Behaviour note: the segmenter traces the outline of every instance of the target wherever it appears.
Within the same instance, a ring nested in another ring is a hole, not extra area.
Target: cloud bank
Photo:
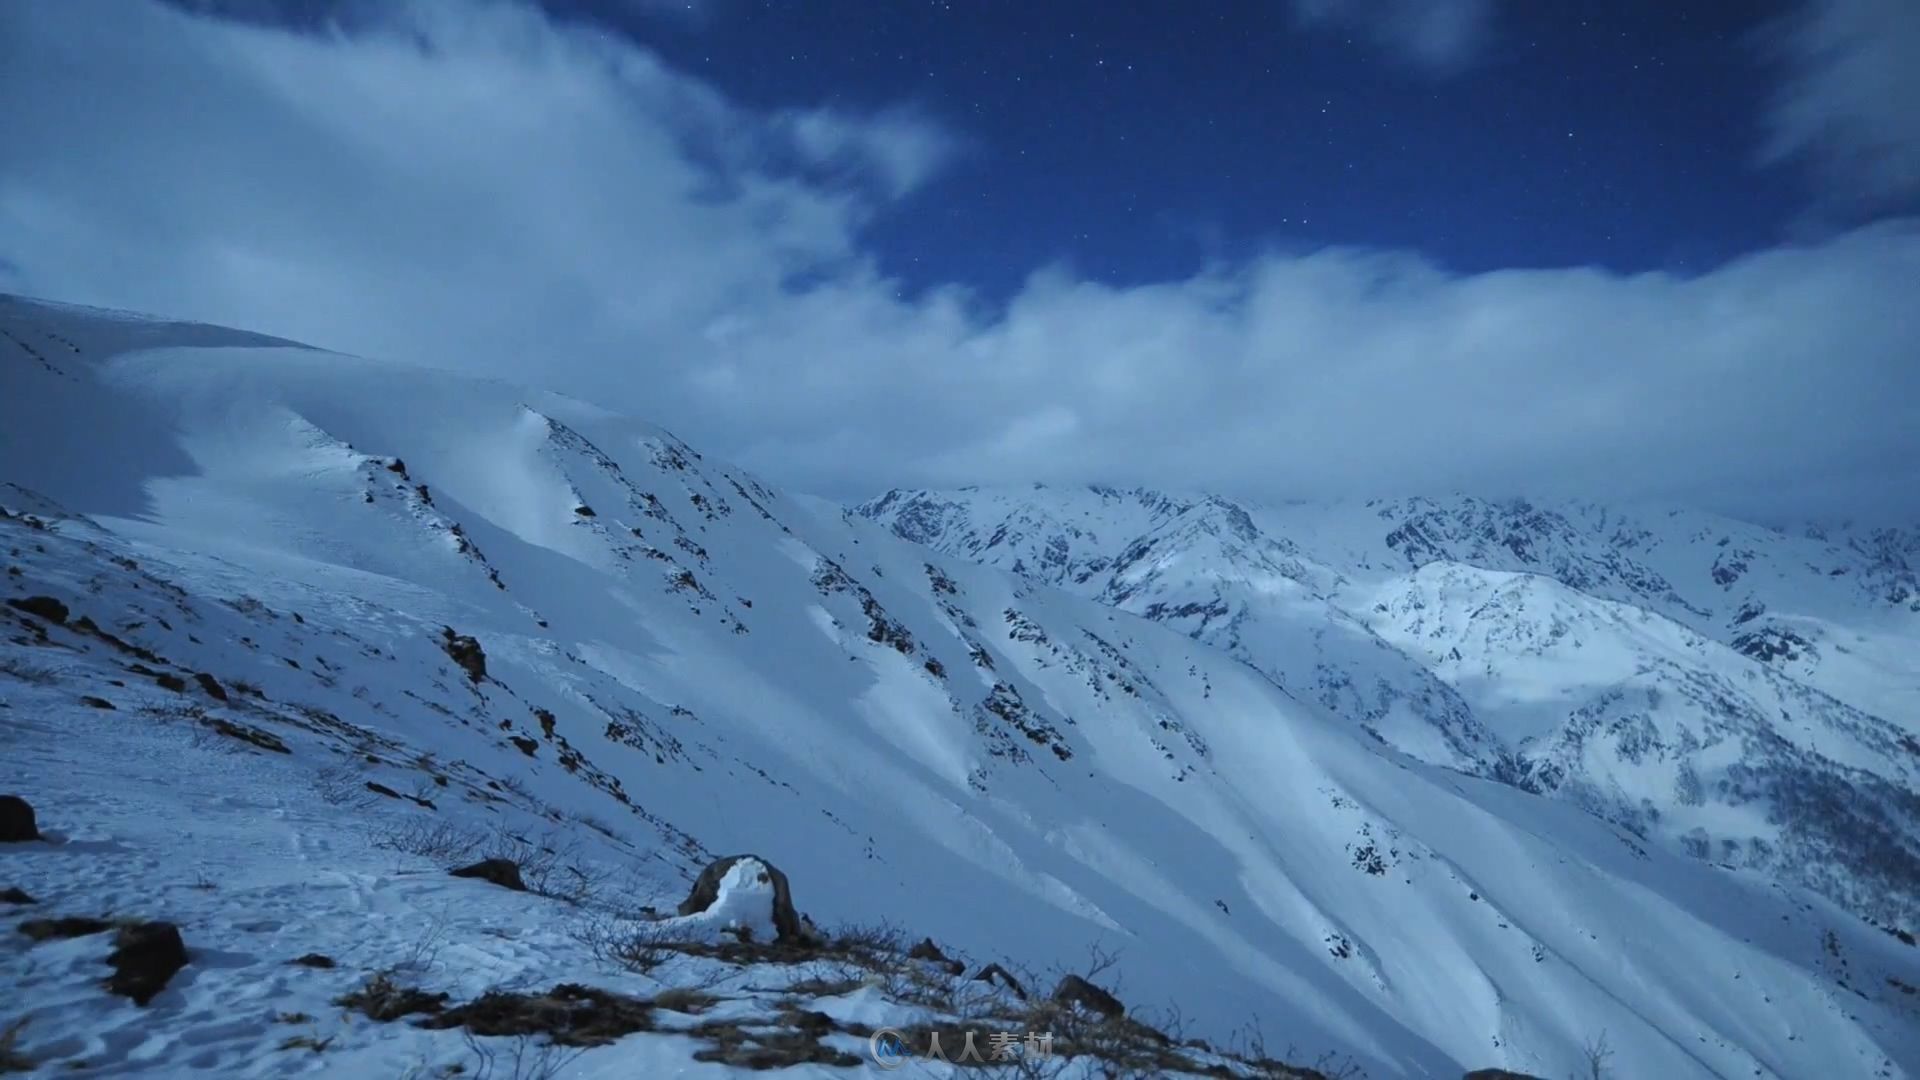
[[[1829,197],[1865,210],[1920,206],[1920,80],[1920,5],[1910,0],[1807,0],[1794,14],[1768,29],[1763,38],[1768,52],[1789,74],[1767,113],[1768,134],[1763,161],[1802,160],[1814,168]]]
[[[1920,513],[1920,333],[1911,299],[1920,284],[1920,223],[1892,220],[1805,245],[1762,252],[1698,276],[1615,276],[1584,269],[1451,275],[1410,254],[1335,250],[1225,262],[1189,279],[1118,289],[1043,266],[1004,308],[990,308],[960,286],[904,297],[862,248],[862,228],[909,190],[930,201],[953,138],[912,114],[744,110],[628,42],[508,4],[395,6],[383,24],[323,36],[297,35],[130,2],[111,8],[31,0],[0,5],[0,97],[10,117],[0,162],[0,288],[228,323],[350,351],[470,370],[561,389],[658,422],[781,483],[835,497],[861,497],[893,485],[1095,481],[1212,489],[1265,499],[1445,490],[1682,499],[1753,514]]]

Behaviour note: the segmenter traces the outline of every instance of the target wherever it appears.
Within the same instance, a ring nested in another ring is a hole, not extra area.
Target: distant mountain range
[[[1415,757],[1567,801],[1674,851],[1809,886],[1868,918],[1913,927],[1920,915],[1920,529],[1813,527],[1790,533],[1695,511],[1466,498],[1249,506],[1221,498],[1135,490],[1028,487],[1010,490],[893,491],[858,508],[903,538],[1068,590],[1165,624],[1246,662],[1284,688]]]

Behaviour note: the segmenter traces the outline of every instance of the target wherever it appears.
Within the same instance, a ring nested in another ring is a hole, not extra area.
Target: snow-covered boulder
[[[794,907],[786,874],[754,854],[720,858],[706,867],[678,909],[678,917],[663,921],[667,926],[708,936],[725,931],[756,941],[798,944],[813,939],[807,924]]]

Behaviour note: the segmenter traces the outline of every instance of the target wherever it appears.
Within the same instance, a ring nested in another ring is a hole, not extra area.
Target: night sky
[[[364,356],[449,367],[571,394],[654,423],[787,489],[854,501],[894,487],[1095,482],[1275,500],[1467,493],[1680,503],[1764,519],[1920,517],[1920,3],[1910,0],[1222,0],[1205,4],[868,0],[0,0],[0,290],[235,325]]]
[[[916,285],[959,280],[1005,296],[1035,267],[1063,257],[1082,275],[1121,285],[1188,275],[1209,259],[1243,257],[1264,246],[1313,248],[1332,243],[1418,250],[1453,271],[1593,265],[1619,271],[1696,270],[1780,241],[1802,217],[1810,197],[1803,173],[1756,163],[1763,105],[1773,88],[1762,29],[1787,13],[1785,4],[1610,0],[1502,6],[1466,55],[1436,70],[1350,24],[1306,24],[1279,0],[1224,0],[1218,3],[706,3],[697,13],[588,0],[550,4],[570,17],[606,20],[743,103],[772,108],[801,102],[869,111],[909,103],[970,141],[946,174],[873,223],[869,236],[889,271]]]

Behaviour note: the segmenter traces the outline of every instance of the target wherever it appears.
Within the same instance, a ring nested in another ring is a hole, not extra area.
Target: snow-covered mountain
[[[1228,500],[1141,491],[1041,489],[892,492],[859,508],[907,539],[1051,583],[1172,626],[1225,650],[1409,754],[1570,801],[1674,850],[1814,887],[1864,916],[1911,928],[1920,923],[1920,639],[1919,530],[1829,528],[1795,535],[1700,513],[1468,499],[1244,507]]]
[[[1121,957],[1101,978],[1141,1018],[1178,1012],[1187,1034],[1226,1044],[1251,1021],[1291,1061],[1345,1056],[1372,1076],[1438,1076],[1493,1065],[1554,1077],[1580,1070],[1603,1037],[1616,1076],[1904,1076],[1920,1071],[1920,948],[1769,874],[1675,855],[1560,799],[1454,769],[1508,750],[1534,789],[1581,754],[1511,691],[1558,678],[1568,632],[1631,641],[1636,693],[1675,692],[1641,664],[1706,649],[1729,609],[1664,586],[1662,610],[1465,560],[1434,560],[1390,596],[1375,589],[1409,570],[1400,540],[1334,563],[1227,505],[1089,494],[1118,515],[1022,535],[1016,575],[980,564],[957,519],[916,529],[897,498],[885,523],[769,488],[649,425],[553,394],[164,320],[0,297],[0,732],[0,787],[30,800],[52,842],[0,845],[0,881],[38,900],[0,915],[164,919],[178,923],[190,963],[144,1007],[99,988],[106,942],[6,936],[0,1051],[65,1071],[430,1075],[506,1030],[449,1007],[440,1026],[340,1020],[335,1000],[403,967],[430,994],[550,986],[548,1014],[616,992],[644,996],[645,1023],[569,1062],[567,1076],[724,1075],[749,1066],[726,1055],[783,1024],[811,1029],[802,1074],[846,1075],[872,1027],[924,1018],[931,1006],[761,963],[688,989],[665,967],[601,969],[604,937],[567,932],[617,899],[669,907],[712,856],[753,851],[785,870],[797,903],[823,927],[880,920],[1018,971],[1068,968],[1097,946]],[[1771,731],[1782,750],[1902,784],[1882,745],[1902,733],[1868,707],[1716,643],[1741,708],[1790,708],[1795,720],[1638,705],[1661,745],[1694,731],[1702,787],[1734,775],[1703,757]],[[468,830],[503,834],[569,903],[445,875]],[[1814,669],[1857,624],[1804,604],[1739,625],[1829,628],[1794,660]],[[1464,675],[1525,630],[1531,667],[1500,686]],[[1886,551],[1830,595],[1903,581]],[[1528,620],[1474,618],[1494,603],[1524,605]],[[1889,649],[1906,610],[1879,599]],[[1441,629],[1451,669],[1414,644]],[[1289,654],[1260,669],[1234,659],[1271,648]],[[1101,1062],[1077,1056],[1062,1075],[1100,1075]],[[1615,758],[1614,712],[1593,720]],[[1752,555],[1747,576],[1791,568]],[[952,548],[934,554],[888,529]]]

